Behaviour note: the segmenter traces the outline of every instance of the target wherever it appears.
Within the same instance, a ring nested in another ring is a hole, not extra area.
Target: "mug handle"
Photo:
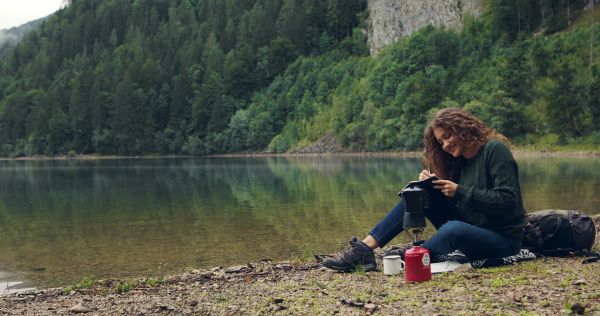
[[[400,271],[404,271],[405,269],[405,262],[403,260],[399,259],[400,267]]]

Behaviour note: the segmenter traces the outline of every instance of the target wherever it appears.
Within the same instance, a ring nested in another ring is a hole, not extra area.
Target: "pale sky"
[[[0,30],[5,29],[9,29],[46,16],[51,14],[59,10],[65,1],[66,0],[0,0]]]

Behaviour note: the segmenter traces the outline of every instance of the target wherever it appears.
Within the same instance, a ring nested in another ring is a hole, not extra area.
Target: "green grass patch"
[[[85,277],[78,283],[71,286],[62,291],[66,293],[68,292],[79,289],[84,289],[89,288],[98,283],[98,281],[94,275],[90,275],[92,276]]]

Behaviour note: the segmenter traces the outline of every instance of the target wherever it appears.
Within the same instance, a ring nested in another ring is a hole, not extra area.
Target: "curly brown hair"
[[[442,145],[439,143],[434,134],[434,128],[440,128],[446,131],[450,131],[469,146],[483,145],[492,139],[497,139],[511,147],[510,141],[504,136],[488,126],[467,111],[456,107],[451,107],[439,110],[429,124],[424,133],[424,140],[425,146],[423,164],[423,168],[429,168],[435,173],[438,178],[456,181],[462,163],[465,158],[461,156],[456,158],[442,149]]]

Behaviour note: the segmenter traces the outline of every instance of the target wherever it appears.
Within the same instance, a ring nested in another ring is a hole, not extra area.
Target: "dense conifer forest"
[[[43,22],[50,18],[50,15],[24,24],[17,27],[13,27],[9,29],[0,29],[0,58],[7,54],[15,48],[21,41],[23,37],[24,37],[33,31],[38,29]]]
[[[423,129],[431,113],[444,106],[464,107],[520,145],[570,145],[597,148],[600,144],[600,74],[598,45],[600,41],[599,8],[592,14],[591,0],[485,0],[485,11],[479,18],[467,17],[461,31],[429,26],[369,57],[365,31],[368,15],[367,0],[72,0],[0,60],[0,157],[75,155],[86,153],[129,156],[183,154],[199,155],[248,151],[284,152],[299,149],[330,132],[349,148],[373,151],[415,150],[421,147]]]

